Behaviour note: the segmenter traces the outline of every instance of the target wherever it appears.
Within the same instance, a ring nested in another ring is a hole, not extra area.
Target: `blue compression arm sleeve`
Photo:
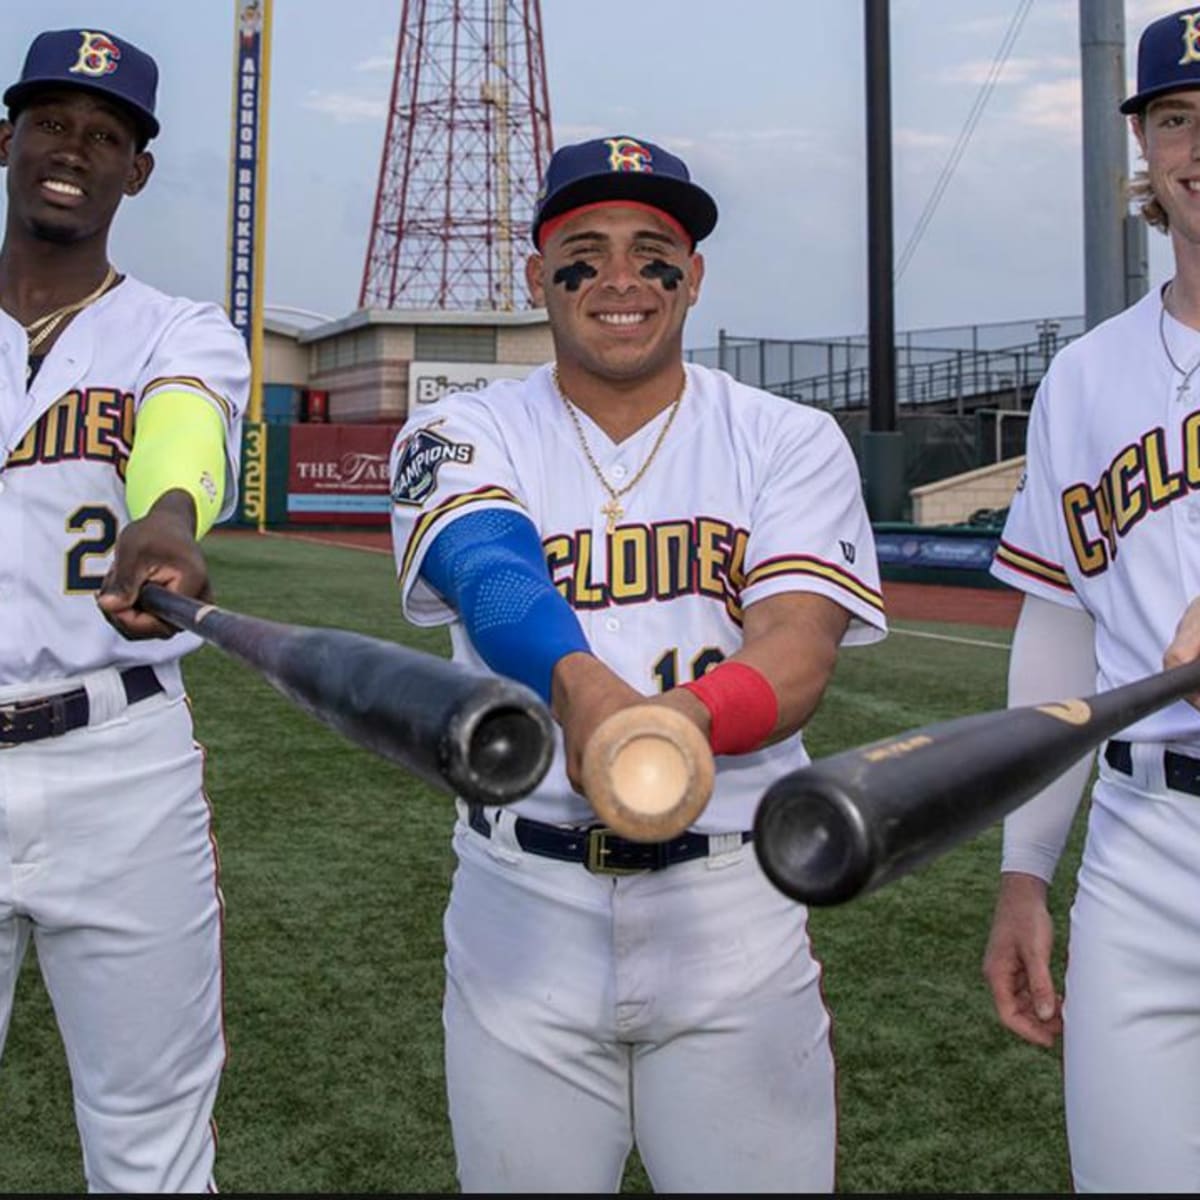
[[[419,575],[456,609],[475,649],[492,670],[526,684],[549,703],[553,667],[566,653],[591,651],[577,617],[550,579],[538,531],[526,516],[509,510],[489,509],[463,515],[439,533],[425,555]]]

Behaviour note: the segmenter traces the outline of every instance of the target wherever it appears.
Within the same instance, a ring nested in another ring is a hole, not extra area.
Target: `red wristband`
[[[699,698],[711,714],[709,741],[714,754],[742,754],[758,749],[774,729],[778,718],[778,702],[774,690],[762,674],[752,667],[740,662],[725,662],[709,671],[699,680],[681,685]]]

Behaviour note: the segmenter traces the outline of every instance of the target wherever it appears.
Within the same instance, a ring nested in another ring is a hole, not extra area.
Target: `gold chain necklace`
[[[660,449],[679,408],[686,389],[687,379],[686,370],[678,393],[670,408],[669,414],[649,454],[633,478],[619,489],[614,488],[607,480],[592,453],[574,405],[562,390],[557,363],[552,367],[552,378],[555,389],[567,410],[589,465],[610,498],[600,509],[605,516],[607,533],[614,532],[617,521],[625,514],[619,499],[634,487],[646,472]]]
[[[110,263],[100,285],[82,299],[63,306],[30,322],[24,326],[28,339],[28,350],[31,357],[41,345],[59,326],[66,317],[85,308],[103,295],[115,280],[117,273]],[[32,364],[27,366],[27,380],[32,374]]]

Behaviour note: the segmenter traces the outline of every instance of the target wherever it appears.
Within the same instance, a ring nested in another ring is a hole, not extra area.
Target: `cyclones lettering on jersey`
[[[1063,489],[1060,500],[1064,522],[1076,564],[1083,575],[1091,578],[1105,572],[1118,556],[1120,542],[1143,518],[1200,488],[1200,409],[1186,416],[1182,426],[1183,460],[1181,470],[1173,471],[1168,460],[1166,431],[1161,426],[1147,432],[1136,442],[1126,445],[1114,456],[1095,484],[1080,482]],[[1032,555],[1002,540],[995,557],[1025,574],[1066,590],[1071,586],[1062,568]]]
[[[67,392],[40,417],[11,452],[5,465],[10,468],[77,460],[86,460],[112,463],[119,476],[123,479],[133,439],[135,417],[133,395],[110,388],[90,388]]]
[[[722,601],[732,619],[741,623],[740,594],[747,580],[743,568],[748,532],[719,519],[702,517],[695,520],[672,520],[644,525],[620,525],[605,537],[605,568],[603,581],[592,582],[593,535],[589,529],[543,538],[546,560],[556,587],[576,610],[667,599],[688,594],[706,594]]]
[[[765,579],[791,574],[820,578],[846,591],[883,613],[882,595],[838,564],[805,554],[781,555],[760,563],[747,573],[744,564],[749,532],[717,517],[699,517],[642,524],[619,525],[604,538],[604,578],[593,579],[594,538],[590,529],[544,536],[543,547],[554,584],[575,610],[585,610],[699,594],[720,600],[733,622],[742,623],[741,594],[746,587]],[[402,590],[420,546],[439,518],[476,503],[506,501],[524,510],[518,498],[502,487],[492,485],[450,497],[419,517],[407,542],[398,581]]]

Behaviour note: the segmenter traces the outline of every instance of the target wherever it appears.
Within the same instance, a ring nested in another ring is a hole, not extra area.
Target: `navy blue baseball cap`
[[[32,42],[26,56],[20,79],[4,91],[3,100],[14,115],[34,93],[50,87],[78,88],[106,96],[127,109],[146,140],[157,135],[161,127],[154,115],[158,77],[158,68],[153,58],[130,42],[100,30],[67,29],[40,33]]]
[[[538,196],[531,234],[534,245],[540,249],[541,231],[546,222],[581,207],[599,203],[627,201],[646,205],[662,211],[679,224],[695,244],[710,233],[717,223],[717,206],[711,196],[693,181],[682,159],[643,139],[622,135],[560,147],[551,157]]]
[[[1200,7],[1180,11],[1155,20],[1144,29],[1139,40],[1137,59],[1137,91],[1120,104],[1120,111],[1126,115],[1141,112],[1150,101],[1169,92],[1190,88],[1200,88]]]

